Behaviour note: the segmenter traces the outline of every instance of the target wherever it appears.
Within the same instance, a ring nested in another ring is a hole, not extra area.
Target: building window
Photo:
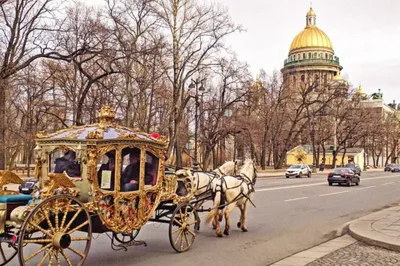
[[[307,58],[311,59],[312,57],[311,58],[311,53],[309,53],[309,57]]]
[[[314,58],[317,58],[317,53],[314,53]]]
[[[325,59],[328,59],[328,55],[329,54],[325,53]]]
[[[306,53],[303,53],[303,59],[306,59]]]
[[[302,75],[301,77],[301,81],[304,82],[305,80],[305,75]]]

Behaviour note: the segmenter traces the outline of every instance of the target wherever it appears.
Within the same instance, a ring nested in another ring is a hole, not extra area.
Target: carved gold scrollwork
[[[8,184],[23,184],[24,182],[18,175],[10,171],[6,170],[0,170],[0,195],[9,195],[18,194],[18,192],[17,191],[7,190],[3,190],[3,187]]]
[[[86,139],[103,139],[104,137],[104,130],[99,128],[97,128],[97,129],[93,131],[89,131],[87,135]]]
[[[49,173],[48,175],[48,179],[47,179],[43,189],[42,188],[40,198],[43,200],[53,195],[58,194],[67,194],[72,196],[76,196],[78,195],[80,191],[66,175],[57,173]]]

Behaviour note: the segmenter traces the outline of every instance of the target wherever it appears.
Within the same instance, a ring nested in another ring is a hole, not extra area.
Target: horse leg
[[[218,237],[222,237],[223,236],[221,231],[219,219],[218,215],[219,216],[217,212],[215,216],[214,215],[214,219],[213,226],[215,223],[216,234]]]
[[[243,205],[243,211],[241,217],[242,217],[241,222],[242,222],[241,225],[240,229],[244,232],[247,232],[248,230],[245,224],[246,217],[247,215],[247,211],[248,201],[246,201]]]
[[[221,209],[218,213],[217,215],[218,217],[219,222],[222,222],[223,216],[223,209]],[[213,229],[217,229],[216,228],[215,218],[212,222]]]
[[[243,205],[238,205],[238,209],[239,208],[241,213],[240,216],[239,223],[238,221],[237,226],[240,230],[242,223],[243,225],[244,210]]]
[[[225,213],[225,228],[224,233],[225,235],[229,235],[230,225],[230,219],[229,217],[231,212],[234,208],[236,204],[234,203],[232,203],[228,205],[226,209],[224,215]]]

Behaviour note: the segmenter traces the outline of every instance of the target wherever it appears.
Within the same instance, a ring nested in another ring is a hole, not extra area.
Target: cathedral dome
[[[321,30],[316,26],[316,14],[311,7],[307,13],[306,28],[298,34],[296,36],[293,40],[290,47],[290,52],[291,52],[297,49],[306,48],[323,48],[328,49],[333,51],[332,43],[328,36]]]
[[[307,27],[296,36],[293,40],[290,47],[290,52],[296,49],[303,48],[314,48],[312,47],[321,48],[325,48],[333,50],[332,42],[331,41],[327,35],[321,30],[315,26],[316,27]]]

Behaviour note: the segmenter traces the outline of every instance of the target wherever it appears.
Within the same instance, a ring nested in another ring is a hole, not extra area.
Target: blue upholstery
[[[32,198],[32,196],[30,195],[20,194],[18,195],[6,195],[0,196],[0,203],[5,203],[22,202],[27,202],[31,200]]]
[[[27,204],[27,205],[31,205],[30,204],[34,202],[32,200],[29,200]],[[35,203],[39,203],[40,201],[40,199],[35,199],[34,203],[35,201]]]

